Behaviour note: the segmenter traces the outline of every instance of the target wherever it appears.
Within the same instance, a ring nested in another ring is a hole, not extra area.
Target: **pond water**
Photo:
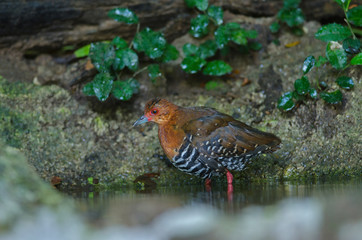
[[[155,186],[151,189],[146,188],[139,191],[132,189],[125,189],[118,191],[86,192],[66,193],[75,201],[66,201],[58,208],[41,207],[33,210],[31,215],[23,216],[10,231],[0,236],[0,240],[62,240],[66,239],[73,240],[85,239],[90,240],[168,240],[178,239],[239,240],[362,240],[362,178],[346,181],[329,183],[323,182],[298,184],[289,182],[279,183],[255,183],[235,184],[233,194],[228,193],[226,185],[214,182],[211,190],[206,188],[202,185]]]
[[[342,182],[323,182],[299,184],[289,182],[279,183],[260,183],[262,184],[251,183],[234,185],[233,194],[228,193],[226,184],[218,184],[212,185],[212,190],[207,190],[203,185],[177,186],[158,187],[151,190],[146,189],[139,191],[128,189],[129,190],[106,192],[92,192],[72,193],[78,207],[84,215],[92,222],[104,226],[116,224],[121,224],[129,226],[145,225],[150,223],[161,214],[176,209],[206,207],[214,211],[219,215],[233,217],[242,215],[245,210],[258,208],[263,209],[270,207],[274,207],[278,211],[281,207],[281,203],[303,203],[310,201],[321,205],[323,209],[330,204],[339,208],[345,205],[345,201],[352,201],[353,203],[346,207],[358,208],[357,218],[362,219],[362,179],[356,179]],[[291,211],[299,211],[291,207]],[[337,211],[335,218],[339,217]]]

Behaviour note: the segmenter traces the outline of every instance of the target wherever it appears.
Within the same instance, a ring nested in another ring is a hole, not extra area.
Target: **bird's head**
[[[173,112],[179,107],[164,99],[156,98],[150,100],[146,103],[144,111],[144,115],[139,118],[133,125],[134,126],[145,123],[146,122],[154,122],[158,124],[164,124],[168,122],[169,122],[173,115]]]

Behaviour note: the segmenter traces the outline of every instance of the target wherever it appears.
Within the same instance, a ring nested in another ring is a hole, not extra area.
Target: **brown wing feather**
[[[214,111],[214,114],[210,116],[204,116],[189,122],[183,126],[183,130],[185,131],[186,135],[191,136],[192,144],[199,149],[200,152],[209,156],[217,158],[218,157],[235,157],[244,155],[254,151],[261,152],[272,151],[276,149],[280,142],[279,138],[272,134],[263,132],[247,125],[232,118],[231,116]]]

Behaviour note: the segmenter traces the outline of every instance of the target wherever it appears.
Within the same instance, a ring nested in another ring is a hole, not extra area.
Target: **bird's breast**
[[[160,143],[167,157],[172,161],[175,155],[176,156],[177,155],[182,144],[185,136],[185,134],[183,130],[171,125],[166,126],[160,125],[159,127],[158,134]]]

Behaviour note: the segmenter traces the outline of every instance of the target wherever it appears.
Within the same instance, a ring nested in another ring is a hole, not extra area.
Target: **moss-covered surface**
[[[48,184],[45,184],[43,180],[38,176],[26,160],[24,156],[17,149],[4,145],[0,140],[0,203],[1,207],[0,216],[0,232],[5,229],[13,223],[13,221],[36,209],[39,206],[54,208],[58,206],[67,205],[69,206],[70,201],[65,199]]]
[[[42,178],[49,181],[54,177],[61,177],[63,186],[86,184],[89,176],[98,179],[100,183],[129,183],[139,174],[143,172],[159,171],[159,161],[152,157],[158,147],[156,135],[150,135],[144,139],[151,139],[144,143],[136,143],[138,148],[133,147],[135,139],[143,139],[141,133],[133,129],[129,135],[133,119],[126,110],[117,112],[115,117],[110,120],[106,114],[97,114],[85,106],[81,105],[63,89],[56,86],[41,87],[24,83],[9,83],[4,79],[0,79],[0,116],[4,123],[0,125],[0,135],[8,145],[18,148],[25,154],[28,160],[35,168]],[[157,167],[153,170],[153,161]],[[139,153],[141,148],[144,155]],[[145,160],[143,156],[148,156]]]
[[[243,56],[235,56],[228,60],[233,63],[235,69],[243,69],[242,76],[226,79],[223,91],[206,91],[195,84],[187,85],[187,81],[180,81],[177,69],[169,75],[169,95],[162,96],[182,106],[204,105],[213,107],[257,128],[274,133],[283,140],[282,148],[272,155],[261,156],[253,160],[245,171],[235,174],[237,180],[263,181],[267,179],[292,179],[348,177],[360,176],[362,171],[361,152],[361,98],[361,83],[362,69],[353,66],[343,73],[353,78],[356,87],[350,91],[343,91],[344,96],[343,103],[335,106],[326,104],[323,100],[304,102],[293,113],[283,113],[276,109],[276,101],[283,92],[292,90],[295,79],[301,76],[301,66],[306,56],[312,54],[316,56],[322,55],[324,44],[314,39],[313,34],[319,25],[315,23],[308,23],[304,28],[309,32],[301,38],[286,33],[280,37],[281,45],[277,46],[272,43],[262,51],[251,55],[254,59],[253,64]],[[142,113],[142,106],[146,100],[145,96],[140,95],[133,105],[128,104],[107,109],[107,105],[97,105],[105,108],[95,111],[91,103],[78,102],[69,92],[57,86],[37,86],[25,83],[10,83],[4,79],[0,79],[0,118],[3,122],[0,126],[0,137],[9,145],[20,149],[42,178],[49,182],[53,177],[59,177],[62,181],[61,186],[65,188],[84,186],[89,186],[87,179],[91,177],[97,180],[99,187],[119,187],[133,183],[137,176],[147,173],[161,173],[155,181],[159,184],[172,184],[201,183],[200,179],[187,175],[176,170],[166,160],[162,160],[159,156],[163,156],[157,137],[157,127],[151,123],[140,128],[131,128],[132,124]],[[310,79],[322,76],[331,86],[340,73],[326,67],[311,75]],[[287,49],[284,44],[298,40],[301,44]],[[243,87],[244,78],[249,79],[251,83]],[[215,181],[224,181],[223,177]],[[180,89],[176,96],[175,89]]]

